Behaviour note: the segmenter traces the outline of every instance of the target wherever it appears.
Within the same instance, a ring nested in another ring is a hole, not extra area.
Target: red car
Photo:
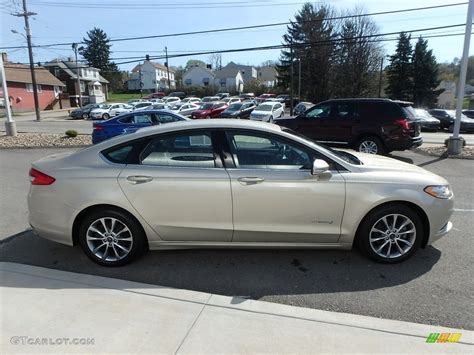
[[[224,102],[207,102],[202,104],[198,110],[192,112],[191,117],[191,118],[195,119],[212,118],[218,118],[223,111],[228,108],[228,105]]]
[[[151,94],[143,98],[146,99],[150,99],[161,98],[165,96],[166,94],[163,92],[154,92],[156,93],[151,93]]]

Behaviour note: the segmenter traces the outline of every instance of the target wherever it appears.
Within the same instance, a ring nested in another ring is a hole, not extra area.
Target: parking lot
[[[236,296],[292,305],[429,324],[469,329],[474,329],[474,322],[470,313],[474,299],[474,290],[471,273],[474,251],[472,240],[472,220],[474,212],[474,190],[472,183],[474,168],[471,160],[443,159],[417,154],[412,152],[394,153],[393,157],[421,166],[448,179],[452,185],[456,196],[456,211],[452,219],[455,227],[450,234],[430,247],[420,251],[408,261],[395,265],[380,265],[367,260],[357,252],[305,250],[202,250],[154,251],[130,265],[122,268],[104,268],[92,263],[78,247],[73,248],[40,239],[27,230],[26,196],[29,184],[27,174],[30,162],[64,149],[51,149],[17,150],[0,150],[2,198],[0,219],[1,229],[0,260],[143,282],[151,284]]]

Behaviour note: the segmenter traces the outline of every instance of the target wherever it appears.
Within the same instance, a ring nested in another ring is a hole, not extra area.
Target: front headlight
[[[448,199],[452,197],[453,193],[449,185],[431,185],[433,186],[428,186],[424,188],[424,191],[430,195],[436,198],[443,199]]]

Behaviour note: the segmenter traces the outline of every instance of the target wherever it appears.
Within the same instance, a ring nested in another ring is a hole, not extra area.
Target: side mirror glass
[[[327,162],[321,159],[315,159],[313,163],[312,171],[312,175],[319,175],[329,170],[329,166]]]

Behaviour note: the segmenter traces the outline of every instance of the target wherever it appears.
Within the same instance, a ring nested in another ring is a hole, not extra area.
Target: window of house
[[[27,82],[26,87],[27,92],[33,92],[33,85],[29,83],[28,84]],[[39,84],[38,83],[36,87],[39,94],[40,93],[42,92],[42,86]]]
[[[149,143],[140,155],[141,164],[148,165],[176,167],[207,168],[215,168],[215,158],[210,133],[204,132],[196,132],[194,133],[182,133],[170,135],[163,137],[158,137]]]
[[[85,92],[85,83],[81,81],[80,84],[80,89],[81,93]]]

